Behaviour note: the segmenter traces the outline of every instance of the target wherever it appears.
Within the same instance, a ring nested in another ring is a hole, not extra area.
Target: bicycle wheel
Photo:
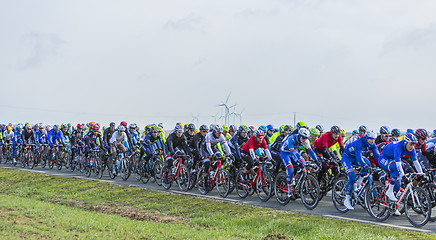
[[[108,160],[106,162],[108,173],[109,177],[112,179],[114,179],[116,176],[116,172],[114,173],[113,161],[108,158]]]
[[[89,158],[85,158],[84,161],[84,174],[86,177],[90,177],[92,169],[92,165],[91,167]]]
[[[249,180],[248,182],[247,175],[249,174],[245,174],[244,175],[243,170],[240,170],[237,175],[236,180],[237,184],[236,187],[237,193],[239,197],[244,199],[245,198],[248,196],[251,190],[251,186]],[[245,175],[245,177],[242,176]]]
[[[53,169],[53,168],[55,164],[55,159],[52,158],[54,158],[53,154],[52,157],[51,155],[49,160],[48,158],[48,165],[49,169]]]
[[[131,171],[129,161],[127,158],[123,158],[121,161],[120,172],[121,178],[124,180],[122,181],[126,181],[130,176]]]
[[[142,165],[138,165],[140,166],[139,172],[142,173],[142,177],[141,179],[144,184],[146,184],[151,180],[153,173],[153,171],[151,167],[151,160],[152,162],[151,158],[148,163],[145,163],[145,161]]]
[[[366,208],[370,216],[374,217],[377,221],[384,221],[390,216],[389,205],[389,201],[386,195],[385,191],[386,187],[382,183],[378,182],[374,182],[372,188],[368,189],[365,196]]]
[[[35,156],[32,150],[28,150],[31,151],[28,154],[28,167],[31,169],[33,169],[35,166],[36,165]]]
[[[99,179],[101,179],[103,175],[104,169],[102,161],[99,157],[96,157],[95,159],[94,172]]]
[[[154,172],[154,177],[156,180],[156,184],[159,186],[163,185],[162,184],[162,171],[164,167],[163,162],[161,160],[157,160],[155,163],[153,170]]]
[[[198,170],[196,171],[190,171],[190,176],[188,190],[191,190],[192,189],[196,186],[198,177],[197,178],[198,174]]]
[[[318,181],[317,180],[313,175],[309,174],[307,174],[305,179],[304,179],[300,182],[300,186],[298,187],[302,202],[307,209],[311,210],[315,208],[319,202],[319,198],[320,194]]]
[[[430,198],[432,202],[432,207],[431,216],[429,220],[433,222],[436,221],[436,185],[434,184],[429,184],[429,188],[428,189]]]
[[[348,182],[348,178],[344,177],[339,177],[335,182],[332,189],[332,200],[336,209],[339,211],[344,213],[348,211],[348,210],[344,205],[344,203],[346,195],[346,186]],[[353,202],[352,205],[354,206]]]
[[[432,207],[430,198],[427,192],[423,189],[419,187],[413,187],[411,191],[408,192],[404,200],[405,208],[405,212],[408,219],[410,223],[416,227],[421,227],[425,225],[429,220],[431,216],[431,211]]]
[[[57,169],[60,170],[61,170],[63,165],[62,160],[62,153],[60,152],[59,151],[56,155],[56,156],[55,160],[56,158]]]
[[[42,168],[45,168],[47,163],[47,156],[48,154],[46,150],[45,149],[42,153],[41,151],[40,159],[40,163]]]
[[[218,192],[221,197],[227,197],[229,193],[230,187],[230,179],[229,174],[225,169],[221,169],[219,174],[216,179],[216,183],[217,189]]]
[[[173,178],[171,174],[172,174],[172,170],[165,167],[166,168],[162,169],[162,185],[166,190],[170,189],[172,184]]]
[[[182,191],[186,191],[188,190],[189,182],[189,172],[184,164],[182,164],[178,173],[176,177],[176,180],[180,190]]]
[[[204,175],[204,168],[201,168],[198,173],[197,176],[197,189],[198,189],[200,193],[204,195],[208,193],[208,191],[206,191],[206,179]]]
[[[261,173],[258,177],[256,181],[256,192],[260,200],[264,202],[268,201],[272,195],[273,183],[272,177],[270,173],[266,171],[261,171]]]
[[[26,158],[27,152],[23,152],[21,155],[20,153],[21,167],[24,168],[29,164],[27,164],[27,160]]]
[[[290,199],[287,192],[288,191],[287,182],[287,173],[283,171],[281,172],[279,172],[276,177],[274,183],[274,193],[276,198],[280,205],[286,205],[289,203]]]

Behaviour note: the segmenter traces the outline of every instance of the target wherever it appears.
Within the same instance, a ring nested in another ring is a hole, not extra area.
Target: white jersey
[[[231,152],[226,140],[223,134],[221,134],[219,138],[215,138],[213,132],[208,132],[205,138],[206,148],[210,155],[212,155],[214,154],[212,148],[212,147],[217,145],[218,143],[222,143],[222,145],[225,149],[226,153],[231,156]]]
[[[125,132],[120,136],[118,132],[117,131],[113,133],[111,138],[110,140],[110,144],[113,144],[114,142],[123,144],[124,142],[128,142],[127,136]]]
[[[6,141],[12,140],[14,136],[14,132],[12,130],[9,134],[7,131],[4,131],[3,134],[3,140]]]

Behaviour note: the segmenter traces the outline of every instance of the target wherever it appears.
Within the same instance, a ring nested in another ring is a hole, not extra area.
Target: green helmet
[[[343,136],[345,136],[346,132],[345,130],[341,128],[340,130],[340,134]]]
[[[297,129],[299,129],[303,127],[306,127],[307,129],[307,126],[305,122],[298,122],[296,126]]]
[[[284,132],[289,132],[293,131],[293,129],[291,125],[283,125],[280,127],[280,131],[281,133]]]
[[[223,131],[224,132],[228,132],[229,130],[228,126],[226,125],[222,125]]]
[[[319,136],[320,135],[320,131],[318,129],[314,128],[313,128],[311,129],[310,130],[310,135],[313,136]]]

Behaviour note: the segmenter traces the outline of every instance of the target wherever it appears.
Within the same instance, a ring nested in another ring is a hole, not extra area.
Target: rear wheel
[[[429,220],[433,222],[436,221],[436,185],[434,184],[429,184],[429,190],[428,188],[429,194],[429,196],[432,202],[432,207],[431,216]]]
[[[188,190],[189,182],[189,172],[186,167],[186,166],[182,164],[180,167],[179,171],[176,177],[176,180],[178,184],[180,190],[182,191],[186,191]]]
[[[170,189],[172,184],[173,178],[171,174],[171,169],[169,169],[165,167],[162,171],[162,185],[166,190]]]
[[[249,182],[247,178],[248,178],[247,175],[249,174],[245,174],[244,175],[243,170],[240,170],[237,175],[236,180],[236,187],[237,193],[240,198],[246,198],[249,194],[251,190],[251,187]]]
[[[216,183],[217,189],[218,192],[221,197],[227,197],[229,193],[230,189],[230,179],[229,174],[225,169],[221,169],[219,174],[216,179]]]

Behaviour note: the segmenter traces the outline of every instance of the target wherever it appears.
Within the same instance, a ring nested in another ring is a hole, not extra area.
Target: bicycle
[[[346,177],[346,174],[342,168],[341,170],[341,164],[339,160],[339,159],[334,158],[326,159],[322,156],[318,155],[319,160],[318,163],[321,163],[322,161],[326,161],[328,165],[328,167],[327,171],[323,174],[321,178],[318,177],[317,180],[320,179],[319,183],[320,187],[320,200],[325,196],[326,196],[328,192],[332,190],[334,184],[337,180],[338,179],[342,177]],[[318,166],[316,173],[313,174],[317,177],[320,170],[321,170],[322,166]]]
[[[355,186],[353,193],[351,195],[351,204],[353,207],[357,204],[361,205],[365,209],[367,209],[366,198],[365,200],[366,192],[374,185],[374,174],[378,174],[382,173],[382,179],[383,177],[384,171],[380,169],[376,168],[371,168],[368,173],[363,176],[358,173],[357,175],[359,175],[363,177],[362,183],[358,186]],[[344,213],[349,210],[344,205],[346,194],[346,186],[348,182],[348,176],[342,176],[336,180],[332,188],[332,200],[335,207],[338,211]],[[356,171],[360,171],[357,168]]]
[[[290,195],[289,194],[287,180],[287,171],[282,171],[278,173],[275,179],[274,186],[274,193],[279,204],[283,205],[287,205],[293,196],[296,198],[300,195],[302,202],[307,209],[311,210],[315,208],[318,204],[320,199],[320,189],[319,184],[315,176],[307,172],[303,166],[297,164],[296,169],[298,169],[295,174],[294,181],[295,184]],[[315,168],[318,166],[315,164],[309,163],[305,165],[309,168]]]
[[[175,165],[174,163],[171,169],[170,169],[166,167],[165,166],[162,174],[162,185],[166,190],[170,189],[173,181],[176,181],[181,191],[186,191],[188,190],[189,182],[189,172],[184,164],[182,159],[186,157],[185,156],[184,153],[178,152],[176,152],[173,157],[174,160],[175,158]]]
[[[216,186],[218,192],[221,197],[227,197],[229,193],[230,187],[230,181],[229,174],[224,168],[223,170],[222,161],[225,159],[222,157],[212,157],[210,167],[206,175],[206,180],[204,172],[205,171],[204,166],[198,171],[197,182],[198,189],[203,196],[209,192]],[[207,184],[209,184],[210,188],[207,188]]]
[[[3,151],[4,157],[3,159],[5,164],[9,162],[10,161],[12,161],[13,157],[13,147],[11,143],[6,142],[3,146]]]
[[[94,147],[89,154],[89,156],[87,162],[89,162],[85,168],[85,175],[89,178],[91,174],[91,170],[100,180],[102,178],[104,170],[103,164],[101,159],[100,148],[98,147]]]
[[[30,169],[33,169],[35,165],[35,158],[34,154],[33,149],[34,144],[27,144],[23,149],[23,151],[21,155],[20,153],[21,161],[21,167],[24,168],[28,165]]]
[[[425,190],[426,190],[429,195],[431,203],[431,216],[429,220],[433,222],[436,221],[436,191],[435,176],[434,171],[435,173],[436,169],[427,169],[424,176],[419,183],[419,186]]]
[[[370,216],[374,217],[378,221],[384,221],[392,214],[393,214],[402,207],[410,223],[416,227],[422,227],[431,219],[432,203],[428,194],[427,191],[420,187],[413,185],[413,181],[416,180],[419,174],[415,173],[408,173],[403,177],[404,183],[406,186],[404,190],[399,192],[397,201],[391,201],[386,195],[389,185],[378,182],[375,182],[371,189],[366,193],[367,210]]]
[[[266,156],[261,156],[258,162],[255,163],[253,168],[245,174],[245,180],[243,176],[244,174],[244,167],[240,169],[236,177],[236,190],[239,197],[243,199],[254,194],[255,190],[260,200],[264,202],[268,201],[272,195],[273,183],[272,177],[270,173],[264,170],[264,165],[273,164],[267,160]]]

